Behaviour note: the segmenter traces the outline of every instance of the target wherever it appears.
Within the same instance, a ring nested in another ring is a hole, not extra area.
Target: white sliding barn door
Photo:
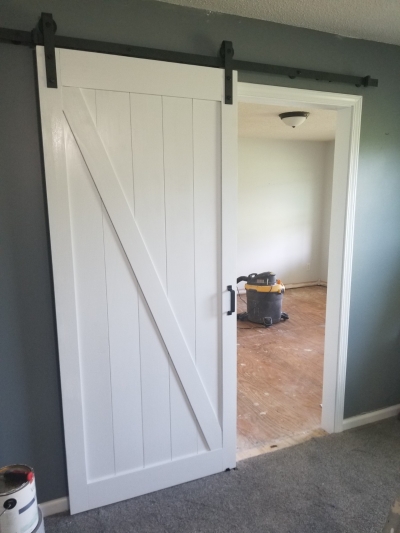
[[[60,358],[62,392],[71,512],[75,513],[216,473],[235,466],[236,430],[236,316],[228,315],[230,300],[227,285],[235,286],[236,170],[237,117],[236,90],[233,105],[224,105],[224,74],[223,70],[60,49],[56,50],[58,89],[47,89],[43,47],[38,47],[38,74]]]

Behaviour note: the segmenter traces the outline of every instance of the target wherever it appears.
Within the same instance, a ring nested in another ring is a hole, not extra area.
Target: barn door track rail
[[[38,24],[32,32],[4,28],[0,28],[0,41],[29,46],[44,45],[45,51],[47,86],[51,88],[57,88],[55,48],[61,48],[140,58],[145,59],[178,63],[225,69],[225,104],[233,104],[233,91],[232,74],[233,70],[262,73],[271,75],[286,76],[291,79],[302,78],[353,85],[357,87],[378,87],[378,80],[368,76],[356,76],[260,63],[233,59],[234,52],[232,41],[223,41],[220,50],[220,54],[215,57],[127,45],[107,42],[60,36],[56,35],[57,27],[51,13],[42,13]]]

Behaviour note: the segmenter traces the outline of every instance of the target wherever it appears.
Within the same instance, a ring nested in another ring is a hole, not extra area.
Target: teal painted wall
[[[57,23],[59,34],[211,55],[217,54],[222,40],[233,40],[236,58],[358,75],[370,75],[379,78],[379,88],[361,89],[345,85],[282,78],[253,74],[239,75],[242,81],[364,95],[358,185],[345,410],[346,417],[400,403],[400,47],[338,37],[314,31],[249,19],[177,7],[148,0],[75,0],[66,2],[61,0],[2,0],[0,7],[0,25],[29,30],[36,24],[40,11],[52,12]],[[1,241],[0,256],[1,312],[0,329],[0,465],[12,462],[27,462],[36,468],[40,502],[67,495],[57,349],[49,244],[47,225],[33,52],[27,48],[0,43],[0,221]]]

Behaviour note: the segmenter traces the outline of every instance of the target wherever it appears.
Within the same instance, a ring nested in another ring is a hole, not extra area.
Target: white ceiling
[[[400,45],[400,0],[394,0],[158,0],[164,2],[217,12],[270,21],[300,27],[308,28],[344,36]]]
[[[294,129],[283,123],[279,116],[280,113],[291,111],[305,111],[301,109],[292,108],[239,102],[239,137],[246,137],[281,140],[324,141],[329,141],[335,139],[336,123],[336,111],[314,109],[309,111],[310,115],[302,125]]]

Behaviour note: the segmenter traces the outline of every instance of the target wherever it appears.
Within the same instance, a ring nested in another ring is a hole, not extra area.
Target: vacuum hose
[[[247,283],[248,279],[248,276],[241,276],[237,278],[237,284],[241,282],[242,281],[246,281]]]

